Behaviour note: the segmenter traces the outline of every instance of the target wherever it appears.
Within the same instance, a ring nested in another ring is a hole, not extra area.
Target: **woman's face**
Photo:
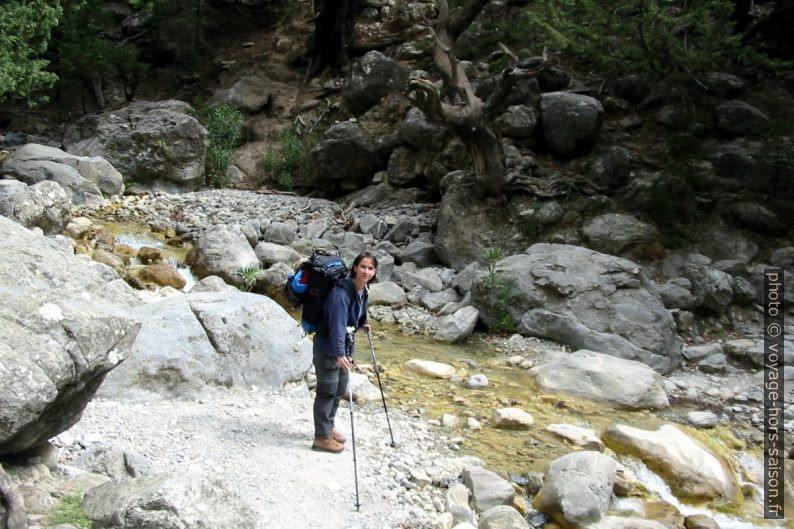
[[[356,279],[360,278],[364,283],[368,283],[375,275],[377,271],[371,258],[365,256],[354,268],[355,275]]]

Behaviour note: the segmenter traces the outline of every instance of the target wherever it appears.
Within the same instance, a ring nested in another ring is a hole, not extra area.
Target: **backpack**
[[[310,258],[299,265],[294,274],[288,276],[284,289],[287,300],[295,308],[302,305],[301,325],[307,334],[315,332],[323,317],[323,304],[334,285],[348,274],[348,269],[341,257],[337,254],[315,251]]]

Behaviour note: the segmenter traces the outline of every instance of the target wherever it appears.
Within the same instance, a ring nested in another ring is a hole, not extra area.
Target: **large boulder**
[[[675,494],[690,498],[704,500],[720,499],[729,502],[735,501],[740,493],[737,478],[726,462],[677,427],[669,424],[663,425],[654,431],[640,429],[624,425],[617,424],[610,427],[604,434],[604,439],[608,446],[619,453],[628,453],[637,457],[664,478]]]
[[[579,527],[598,521],[605,515],[609,506],[617,469],[617,462],[610,457],[595,451],[582,451],[567,454],[553,461],[546,470],[542,486],[535,499],[535,506],[564,527],[572,526]]]
[[[102,202],[102,195],[117,195],[123,193],[123,177],[108,160],[100,156],[77,156],[52,147],[38,144],[26,144],[13,152],[2,164],[2,173],[13,177],[30,185],[45,180],[51,180],[60,184],[65,190],[70,199],[76,204],[96,204]]]
[[[208,102],[209,106],[215,106],[226,104],[238,109],[247,114],[256,114],[271,101],[271,92],[269,83],[266,79],[250,76],[239,78],[231,87],[225,89],[221,89],[215,92]]]
[[[86,493],[82,506],[95,526],[108,529],[134,529],[138,528],[165,529],[211,527],[215,529],[254,529],[257,525],[256,515],[221,479],[203,474],[194,467],[185,472],[162,474],[141,477],[126,481],[113,481],[92,489]]]
[[[658,230],[652,225],[645,223],[630,215],[615,213],[608,213],[589,220],[582,227],[582,233],[589,248],[608,254],[621,256],[631,252],[641,256],[660,247]]]
[[[393,91],[402,91],[406,85],[409,73],[409,69],[401,65],[378,51],[370,51],[354,62],[345,80],[341,95],[355,115],[360,115],[376,104],[386,95]]]
[[[71,220],[71,209],[73,205],[63,188],[54,181],[43,181],[28,187],[23,183],[15,181],[0,181],[0,215],[4,216],[19,223],[27,228],[38,227],[47,235],[60,234]],[[15,188],[16,192],[3,194],[4,188],[9,191],[11,187]],[[3,185],[7,182],[16,182],[22,186]]]
[[[741,135],[753,132],[762,132],[769,126],[770,120],[765,114],[755,107],[742,101],[734,100],[730,100],[718,105],[715,109],[715,125],[717,129],[728,134]]]
[[[207,292],[171,297],[146,304],[134,310],[133,315],[141,320],[142,326],[127,361],[107,379],[100,391],[101,396],[131,400],[151,400],[175,397],[190,399],[197,398],[213,388],[239,386],[280,390],[288,382],[300,380],[311,366],[311,344],[302,334],[295,322],[276,302],[266,296],[238,292]]]
[[[241,279],[237,272],[241,269],[252,267],[260,268],[260,262],[259,258],[243,233],[239,225],[216,225],[210,227],[201,234],[188,254],[186,260],[192,267],[195,274],[201,278],[212,275],[217,275],[229,283],[241,285]]]
[[[511,505],[515,495],[515,491],[507,480],[504,479],[495,473],[479,466],[473,466],[463,470],[461,477],[464,483],[469,489],[471,493],[473,507],[479,512],[484,512],[494,507],[501,505]]]
[[[490,325],[494,323],[493,307],[500,305],[500,291],[507,289],[514,299],[502,308],[518,327],[520,334],[537,336],[563,343],[577,349],[585,349],[642,362],[661,372],[667,372],[680,363],[683,342],[677,334],[673,318],[655,291],[653,283],[636,263],[576,246],[540,243],[527,248],[526,253],[509,256],[496,264],[497,274],[506,285],[503,289],[493,288],[493,283],[487,276],[478,278],[474,284],[472,302],[480,311],[480,318]]]
[[[662,377],[645,364],[584,350],[567,355],[563,355],[541,366],[533,368],[531,372],[539,386],[545,391],[567,393],[598,402],[605,402],[620,408],[635,409],[657,409],[669,406]]]
[[[75,424],[109,371],[127,357],[140,326],[139,322],[130,312],[130,308],[139,303],[131,289],[121,281],[106,283],[96,270],[70,252],[61,250],[47,238],[37,235],[5,217],[0,217],[0,230],[3,234],[3,250],[0,254],[0,403],[0,455],[16,453],[46,441]]]
[[[405,117],[398,131],[399,140],[404,143],[418,149],[424,149],[439,152],[444,146],[446,134],[446,129],[437,125],[430,123],[423,112],[417,108],[410,108],[407,112]]]
[[[370,182],[375,174],[383,165],[375,143],[364,131],[357,122],[344,122],[333,125],[327,129],[322,139],[311,149],[310,154],[315,167],[316,179],[314,184],[324,187],[338,187],[349,190],[358,189]]]
[[[113,164],[127,179],[136,183],[135,189],[143,190],[173,192],[191,191],[205,184],[205,162],[208,143],[208,132],[193,115],[194,111],[187,103],[175,100],[155,102],[140,101],[131,103],[120,109],[97,114],[86,115],[68,128],[63,142],[68,152],[85,156],[102,156]]]
[[[484,262],[486,251],[491,248],[500,247],[507,255],[522,251],[529,242],[526,238],[526,228],[519,213],[529,208],[529,201],[525,202],[522,198],[516,197],[506,206],[500,201],[483,199],[472,174],[464,171],[456,171],[444,177],[441,184],[443,195],[438,212],[437,233],[434,242],[439,259],[450,267],[461,270],[473,262]],[[461,222],[461,211],[465,211],[466,222]]]
[[[601,118],[604,111],[600,102],[594,98],[585,95],[562,92],[541,94],[540,104],[543,133],[550,148],[554,153],[563,156],[569,156],[590,148],[598,140],[601,124]]]

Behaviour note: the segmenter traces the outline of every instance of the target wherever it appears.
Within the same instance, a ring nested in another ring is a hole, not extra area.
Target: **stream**
[[[726,425],[719,425],[710,430],[696,430],[686,425],[683,418],[692,408],[675,406],[659,411],[625,411],[565,395],[550,394],[539,391],[528,369],[507,363],[508,354],[493,351],[481,338],[472,337],[465,344],[453,345],[437,342],[428,336],[403,334],[396,326],[373,321],[373,341],[377,360],[384,370],[381,375],[388,407],[397,407],[419,419],[427,421],[461,453],[480,457],[488,468],[519,477],[531,471],[542,472],[548,463],[578,448],[545,429],[550,424],[566,423],[592,429],[598,434],[615,422],[645,429],[654,429],[665,423],[674,423],[695,438],[707,436],[709,440],[734,455],[740,475],[763,476],[761,450],[735,451],[735,440]],[[652,498],[663,500],[673,505],[684,515],[703,513],[713,518],[722,529],[749,529],[757,527],[782,527],[785,523],[763,519],[762,501],[763,489],[757,484],[741,482],[749,495],[741,505],[711,507],[707,504],[688,504],[674,496],[666,482],[636,458],[614,453],[615,458],[634,473]],[[163,237],[135,224],[101,223],[114,235],[117,245],[125,244],[136,250],[143,246],[159,248],[165,257],[187,281],[184,291],[188,291],[196,279],[184,262],[187,249],[168,246]],[[518,407],[531,414],[536,422],[529,430],[508,430],[490,426],[492,409],[502,407]],[[404,368],[405,362],[415,358],[452,364],[458,371],[451,381],[429,378]],[[643,516],[641,498],[620,498],[612,502],[610,514]],[[358,364],[372,364],[372,358],[366,336],[358,339]],[[489,384],[483,389],[468,389],[463,382],[473,374],[484,374]],[[397,442],[409,442],[408,433],[396,431],[394,435]],[[481,426],[473,429],[467,426],[468,418],[475,418]],[[521,354],[538,363],[531,350]],[[365,404],[383,409],[379,401]],[[132,267],[141,266],[133,260]]]

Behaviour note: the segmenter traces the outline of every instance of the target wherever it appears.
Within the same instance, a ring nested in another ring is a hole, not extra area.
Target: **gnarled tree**
[[[471,24],[490,0],[470,0],[451,16],[447,0],[439,0],[438,5],[439,12],[434,24],[435,40],[432,54],[434,63],[442,76],[443,88],[439,91],[432,82],[421,78],[411,78],[409,82],[409,96],[414,104],[422,110],[429,120],[449,128],[459,136],[471,153],[476,179],[481,190],[486,196],[499,197],[505,196],[511,189],[513,183],[509,182],[500,135],[491,125],[512,88],[519,80],[534,77],[551,65],[547,59],[538,68],[530,70],[511,66],[502,72],[498,85],[486,102],[475,94],[467,75],[454,53],[454,46],[457,39]],[[504,48],[505,54],[510,51]]]

